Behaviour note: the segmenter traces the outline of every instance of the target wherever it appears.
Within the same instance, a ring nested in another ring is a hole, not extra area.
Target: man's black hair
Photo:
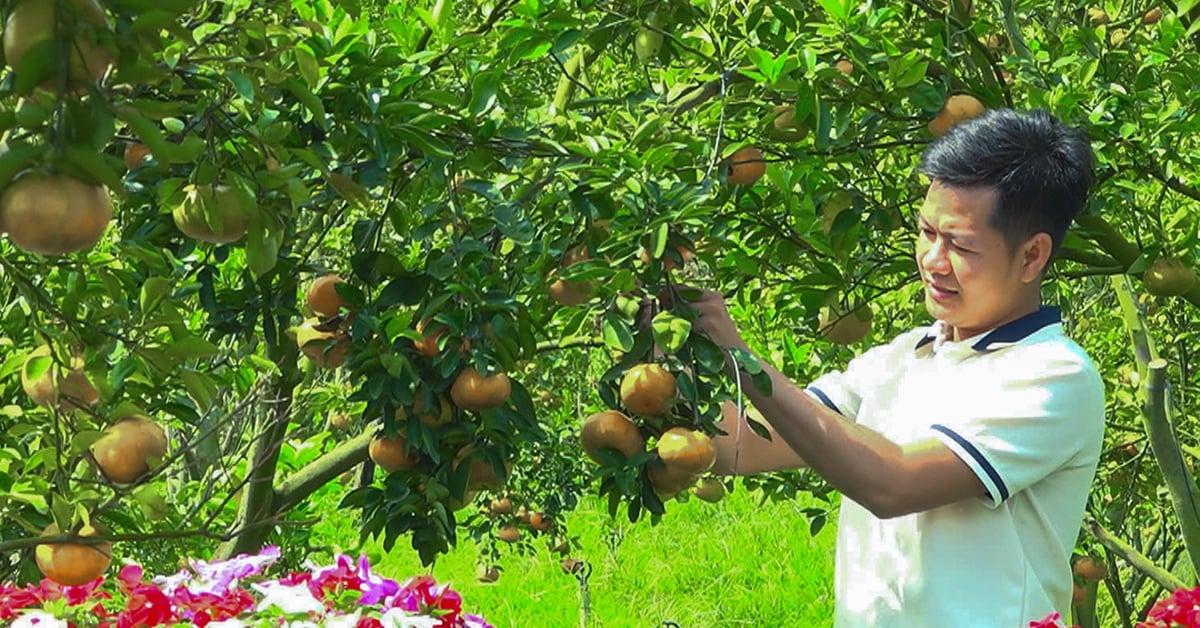
[[[1020,112],[1009,109],[991,109],[978,117],[959,124],[929,145],[921,158],[920,171],[932,179],[954,187],[991,187],[998,192],[990,223],[1003,234],[1011,251],[1036,233],[1047,232],[1052,240],[1052,256],[1057,254],[1070,224],[1084,206],[1093,180],[1093,157],[1089,140],[1081,130],[1063,124],[1044,109]]]

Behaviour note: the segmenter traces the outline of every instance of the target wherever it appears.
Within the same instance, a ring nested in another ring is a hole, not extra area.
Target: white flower
[[[410,615],[404,610],[396,608],[392,608],[385,612],[380,619],[382,625],[386,628],[435,628],[440,624],[440,619],[424,616],[416,616]]]
[[[20,615],[11,626],[11,628],[68,628],[68,623],[50,614],[43,611],[32,611]]]
[[[304,584],[293,586],[281,584],[276,581],[268,581],[251,585],[262,594],[263,598],[256,608],[260,612],[274,607],[286,614],[315,613],[323,613],[325,609],[322,603],[316,599]]]
[[[249,628],[249,625],[238,619],[234,618],[226,620],[210,622],[207,626],[209,628]]]

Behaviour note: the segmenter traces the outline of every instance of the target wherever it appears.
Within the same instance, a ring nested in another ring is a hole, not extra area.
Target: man
[[[719,442],[718,472],[741,474],[809,465],[843,494],[837,539],[835,624],[838,628],[955,626],[1017,628],[1057,610],[1066,614],[1072,591],[1070,559],[1097,464],[1103,436],[1104,390],[1095,366],[1082,349],[1064,335],[1057,309],[1040,305],[1040,283],[1072,220],[1084,205],[1092,179],[1092,156],[1087,138],[1042,111],[995,110],[960,125],[927,147],[920,169],[931,181],[919,215],[914,253],[933,325],[911,331],[852,360],[844,372],[827,373],[802,389],[767,364],[774,391],[765,396],[743,379],[743,391],[768,422],[773,440],[762,439],[727,414]],[[704,290],[692,303],[699,316],[697,325],[724,347],[747,349],[719,294]]]

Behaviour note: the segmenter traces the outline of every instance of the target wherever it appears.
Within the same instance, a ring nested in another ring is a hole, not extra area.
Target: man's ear
[[[1022,265],[1021,278],[1024,283],[1038,282],[1048,268],[1050,261],[1052,246],[1052,240],[1049,234],[1045,232],[1039,232],[1030,237],[1020,249],[1020,261]]]

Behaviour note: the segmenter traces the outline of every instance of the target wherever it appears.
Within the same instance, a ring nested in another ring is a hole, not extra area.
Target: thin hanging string
[[[740,439],[743,421],[747,420],[743,411],[743,399],[740,370],[736,358],[731,349],[726,348],[726,351],[735,367],[734,377],[736,386],[736,414],[735,437],[735,448],[734,459],[732,467],[732,476],[738,477],[738,465],[740,457]]]
[[[709,164],[703,178],[708,179],[719,160],[720,147],[724,132],[727,80],[728,72],[722,71],[719,76],[720,93],[719,91],[721,106],[719,112],[719,117],[717,131],[713,149]]]

